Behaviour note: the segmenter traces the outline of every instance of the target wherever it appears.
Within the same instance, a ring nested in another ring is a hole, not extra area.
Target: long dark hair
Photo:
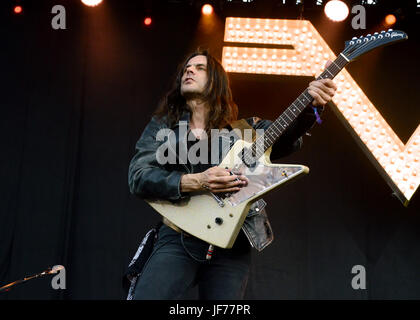
[[[210,107],[206,124],[206,131],[215,128],[220,129],[224,127],[237,119],[238,114],[238,110],[237,106],[234,102],[229,84],[229,79],[221,63],[206,50],[198,50],[188,56],[180,67],[172,88],[165,96],[160,103],[158,108],[155,113],[158,118],[162,118],[166,116],[168,124],[171,127],[180,120],[182,113],[189,110],[185,99],[181,94],[181,79],[187,62],[192,58],[198,55],[206,56],[207,60],[207,69],[208,81],[203,94],[204,100]]]

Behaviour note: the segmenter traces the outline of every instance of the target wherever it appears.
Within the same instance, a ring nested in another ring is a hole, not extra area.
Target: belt
[[[174,230],[175,231],[179,233],[183,232],[185,236],[190,236],[190,235],[171,222],[171,221],[164,217],[163,218],[163,223],[167,226]]]

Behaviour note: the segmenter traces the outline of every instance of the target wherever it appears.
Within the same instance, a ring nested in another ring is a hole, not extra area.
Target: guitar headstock
[[[354,60],[373,49],[386,45],[408,39],[406,32],[396,30],[388,29],[387,31],[375,32],[373,35],[369,34],[366,36],[361,36],[360,38],[354,37],[350,40],[345,42],[345,48],[342,54],[350,61]]]

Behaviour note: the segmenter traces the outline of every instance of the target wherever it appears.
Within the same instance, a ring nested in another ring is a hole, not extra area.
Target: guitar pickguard
[[[257,162],[255,166],[250,168],[243,164],[241,164],[233,169],[233,173],[240,173],[248,178],[249,181],[247,186],[243,188],[226,199],[233,207],[243,202],[256,197],[265,193],[299,174],[302,170],[302,166],[291,166],[285,165],[279,166],[267,165],[261,162]]]

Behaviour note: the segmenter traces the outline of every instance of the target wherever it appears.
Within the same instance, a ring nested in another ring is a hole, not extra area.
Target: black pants
[[[189,288],[198,285],[200,300],[214,300],[221,299],[225,300],[242,299],[245,292],[250,268],[251,252],[249,244],[238,238],[233,249],[223,249],[216,247],[210,261],[196,261],[205,259],[209,245],[201,240],[191,236],[184,236],[163,224],[159,231],[159,236],[152,253],[137,281],[133,299],[142,300],[150,299],[157,300],[182,299]],[[242,233],[240,237],[245,237]]]

